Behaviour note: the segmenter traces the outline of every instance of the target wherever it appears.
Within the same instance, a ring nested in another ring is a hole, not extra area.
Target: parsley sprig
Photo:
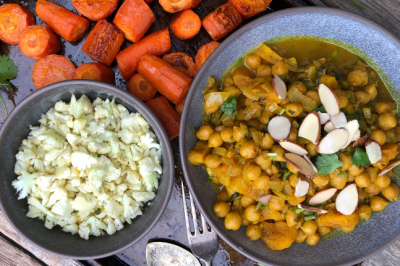
[[[369,155],[365,152],[359,147],[357,147],[351,159],[351,163],[357,166],[358,167],[362,167],[366,166],[371,163],[370,162],[368,156]]]
[[[221,107],[221,110],[227,115],[231,115],[237,112],[237,102],[236,97],[238,96],[234,96],[232,97],[228,97],[228,100],[224,101]]]
[[[321,154],[317,157],[316,162],[316,166],[318,170],[318,174],[325,176],[330,174],[334,172],[337,168],[343,165],[344,165],[344,163],[340,161],[337,154],[329,154],[331,155],[325,154]]]
[[[2,55],[1,57],[0,55],[0,85],[6,85],[9,91],[13,91],[13,89],[9,81],[8,80],[14,79],[17,75],[18,71],[18,67],[14,64],[13,60],[6,55]],[[0,97],[0,101],[3,107],[5,114],[6,118],[8,115],[8,113],[4,102],[1,96]]]

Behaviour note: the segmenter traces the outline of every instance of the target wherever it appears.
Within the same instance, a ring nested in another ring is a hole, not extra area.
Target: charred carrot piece
[[[151,85],[138,73],[131,77],[131,78],[128,83],[128,89],[131,93],[142,101],[145,102],[150,100],[154,98],[157,92],[157,90]]]
[[[199,16],[191,10],[186,10],[179,13],[175,16],[171,22],[171,29],[175,36],[180,39],[183,40],[189,39],[195,37],[199,32],[201,28],[201,21]]]
[[[176,13],[184,10],[196,8],[200,3],[203,0],[159,0],[160,5],[161,5],[166,12],[172,13]]]
[[[186,99],[185,97],[180,103],[175,106],[175,109],[179,115],[182,115],[183,110]]]
[[[137,68],[142,57],[146,54],[151,54],[157,56],[161,56],[166,53],[171,49],[171,41],[169,33],[168,28],[164,28],[147,36],[138,42],[130,46],[119,53],[116,57],[117,63],[120,71],[123,78],[127,80],[137,71]]]
[[[41,59],[51,54],[57,54],[60,49],[60,39],[49,27],[45,26],[38,25],[34,25],[26,28],[20,33],[19,47],[22,53],[31,58],[35,60]]]
[[[115,75],[113,71],[110,67],[98,62],[91,62],[93,63],[88,63],[80,65],[76,70],[75,72],[74,79],[80,79],[95,80],[105,82],[107,83],[114,84],[115,80]]]
[[[146,104],[153,112],[157,117],[161,123],[164,127],[171,141],[179,135],[180,117],[179,115],[164,96],[159,97],[148,101]]]
[[[45,0],[38,0],[36,7],[36,13],[43,21],[46,24],[56,33],[62,37],[66,40],[70,42],[74,42],[82,38],[88,29],[89,25],[89,21],[82,17],[55,3],[50,2]]]
[[[197,67],[197,71],[199,71],[201,67],[207,59],[212,53],[220,44],[219,42],[213,41],[202,46],[198,51],[195,57],[196,67]]]
[[[0,8],[0,40],[7,44],[16,45],[19,43],[19,37],[22,30],[27,27],[35,24],[35,19],[33,15],[29,10],[24,7],[20,6],[16,4],[3,4]]]
[[[141,60],[138,68],[138,72],[159,92],[171,101],[172,103],[177,104],[185,97],[192,81],[191,79],[175,68],[163,60],[159,58],[148,54],[143,56]]]
[[[235,7],[235,8],[241,15],[243,19],[247,19],[256,15],[266,10],[270,4],[272,0],[229,0],[228,2]]]
[[[149,6],[142,0],[125,0],[117,12],[113,22],[123,33],[126,39],[135,42],[139,41],[144,35],[150,27],[153,22],[155,21],[155,17]]]
[[[152,0],[144,0],[145,3],[149,4],[154,1]]]
[[[203,26],[209,34],[214,40],[218,40],[224,37],[240,25],[242,21],[241,14],[230,4],[228,3],[218,8],[213,12],[206,16],[203,21]]]
[[[173,53],[166,54],[161,58],[165,61],[183,73],[187,76],[193,79],[196,75],[197,73],[197,69],[192,57],[184,53],[179,52],[175,52]]]
[[[83,51],[94,60],[98,61],[106,65],[110,66],[114,60],[119,51],[124,39],[123,33],[114,24],[110,23],[105,20],[99,20],[96,25],[87,38],[82,48],[82,52]]]
[[[91,20],[96,21],[107,18],[109,16],[115,11],[118,5],[118,0],[103,0],[99,1],[85,0],[72,0],[72,4],[77,11],[82,15],[90,19]]]
[[[32,72],[32,78],[35,88],[39,89],[45,86],[61,81],[73,79],[75,72],[76,68],[65,56],[59,55],[49,55],[44,58],[39,60],[34,64]]]

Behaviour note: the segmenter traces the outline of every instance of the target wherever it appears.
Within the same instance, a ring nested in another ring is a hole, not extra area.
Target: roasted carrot
[[[180,115],[182,114],[184,106],[186,99],[185,97],[183,100],[182,99],[180,103],[175,106],[175,109],[178,113]]]
[[[150,27],[155,20],[155,16],[149,6],[142,0],[125,0],[117,12],[113,22],[124,34],[125,38],[133,42],[139,41],[144,35]]]
[[[191,10],[186,10],[179,13],[172,19],[171,24],[171,29],[175,36],[180,39],[183,40],[189,39],[195,37],[199,32],[201,28],[201,22],[200,18],[196,13]]]
[[[98,61],[106,65],[110,66],[114,60],[119,51],[124,39],[123,33],[114,24],[110,23],[105,20],[99,20],[96,25],[87,38],[83,46],[82,45],[82,50],[94,60]]]
[[[176,13],[185,10],[195,8],[199,5],[202,0],[159,0],[160,5],[162,6],[165,11],[171,13]]]
[[[235,8],[241,15],[243,19],[247,19],[260,13],[266,10],[270,4],[272,0],[229,0],[228,2],[235,7]]]
[[[151,85],[138,73],[133,76],[130,79],[127,86],[129,91],[130,92],[135,96],[144,102],[148,101],[154,98],[157,92],[157,90]]]
[[[16,45],[19,43],[19,36],[22,30],[27,27],[35,24],[35,19],[32,13],[24,7],[20,6],[16,4],[3,4],[0,8],[0,40],[7,44]]]
[[[145,103],[150,108],[160,121],[164,127],[171,141],[179,135],[180,116],[164,96],[156,98]]]
[[[96,21],[107,18],[109,16],[116,10],[118,4],[118,0],[103,0],[99,1],[99,0],[95,1],[91,0],[72,0],[72,4],[77,10],[82,15],[90,19],[91,20]]]
[[[165,61],[183,73],[187,76],[193,79],[196,75],[197,73],[197,69],[195,64],[192,58],[188,55],[184,53],[179,52],[175,52],[173,53],[166,54],[161,58]]]
[[[206,16],[203,21],[203,26],[209,34],[214,40],[218,40],[224,37],[240,25],[242,21],[241,15],[231,4],[227,3],[227,4],[223,5],[218,8],[213,12]]]
[[[172,103],[177,104],[185,97],[192,81],[192,79],[188,77],[178,70],[160,58],[152,55],[146,54],[141,60],[138,68],[138,72],[159,92],[171,101]]]
[[[197,71],[199,71],[201,67],[207,59],[212,53],[212,52],[221,44],[215,41],[213,41],[211,42],[206,44],[201,47],[200,48],[197,53],[195,57],[196,67],[197,67]]]
[[[45,86],[61,81],[73,79],[75,72],[76,68],[65,56],[59,55],[49,55],[44,58],[39,60],[34,64],[32,72],[32,78],[35,88],[39,89]]]
[[[45,26],[38,25],[34,25],[26,28],[20,33],[19,47],[22,53],[31,58],[35,60],[41,59],[51,54],[55,54],[59,52],[60,48],[60,39],[49,27]]]
[[[154,1],[152,0],[144,0],[145,3],[149,4]]]
[[[171,49],[171,41],[169,33],[168,28],[163,29],[158,31],[147,36],[138,42],[130,46],[119,53],[116,57],[117,63],[120,71],[123,78],[127,80],[137,71],[137,68],[142,57],[146,54],[151,54],[157,56],[161,56],[166,53]]]
[[[78,79],[95,80],[104,82],[112,84],[114,84],[115,80],[115,75],[113,71],[110,67],[98,62],[91,62],[93,63],[88,63],[80,65],[76,70],[75,72],[74,79]]]
[[[82,38],[88,29],[89,25],[89,21],[82,17],[55,3],[44,0],[38,0],[36,7],[36,14],[56,33],[62,37],[66,40],[70,42],[74,42]]]

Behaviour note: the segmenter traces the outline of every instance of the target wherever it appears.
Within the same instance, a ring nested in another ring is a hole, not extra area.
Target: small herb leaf
[[[227,101],[224,101],[221,107],[221,110],[227,115],[231,115],[235,113],[237,108],[237,103],[236,96],[232,97],[229,97]]]
[[[241,196],[242,195],[238,192],[237,192],[233,194],[230,198],[228,202],[232,202]]]
[[[340,161],[337,154],[331,154],[329,155],[325,154],[321,154],[317,157],[316,162],[316,166],[318,170],[318,174],[325,176],[330,174],[334,172],[337,168],[343,165],[344,165],[344,163]]]
[[[351,163],[357,166],[358,167],[363,167],[369,164],[370,164],[369,157],[368,159],[368,154],[365,152],[359,147],[357,147],[351,159]]]

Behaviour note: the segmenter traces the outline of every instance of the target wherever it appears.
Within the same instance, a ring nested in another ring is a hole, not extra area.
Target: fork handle
[[[205,259],[200,259],[204,264],[206,266],[212,266],[212,259],[209,261],[203,260]]]

